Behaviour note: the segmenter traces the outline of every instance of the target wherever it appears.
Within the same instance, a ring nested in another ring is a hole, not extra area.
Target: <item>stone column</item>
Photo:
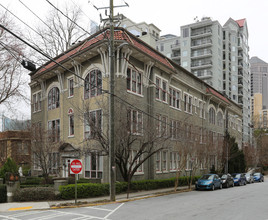
[[[60,186],[64,185],[68,185],[68,180],[54,180],[54,186],[55,194],[59,194],[60,193],[59,188]]]
[[[7,202],[9,203],[14,201],[14,193],[19,187],[20,189],[20,182],[18,181],[6,181],[7,195]]]

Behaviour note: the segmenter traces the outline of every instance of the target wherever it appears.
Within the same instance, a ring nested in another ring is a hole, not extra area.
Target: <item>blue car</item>
[[[198,180],[195,185],[196,190],[202,189],[206,189],[215,190],[215,188],[223,189],[222,188],[222,182],[218,175],[214,174],[205,174],[199,179]]]
[[[264,176],[260,173],[254,173],[254,175],[253,173],[254,181],[259,182],[264,182]]]
[[[234,185],[239,186],[246,185],[247,183],[246,178],[244,173],[236,173],[232,174],[232,175],[234,179]]]

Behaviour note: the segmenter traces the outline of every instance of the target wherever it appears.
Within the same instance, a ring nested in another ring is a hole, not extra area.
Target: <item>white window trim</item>
[[[90,110],[86,112],[84,112],[84,115],[86,114],[87,113],[91,114],[90,113],[90,112],[94,112],[95,111],[101,110],[101,114],[102,112],[101,117],[101,129],[103,132],[103,111],[100,107],[99,109]],[[84,140],[88,140],[87,139],[85,136],[85,116],[84,116],[83,117],[83,136]],[[90,133],[90,130],[89,131]]]
[[[156,88],[157,86],[156,81],[157,77],[160,81],[159,90],[159,98],[156,97],[155,99],[160,102],[167,104],[168,104],[168,97],[169,89],[168,80],[167,80],[162,77],[158,75],[155,75],[155,81],[154,79],[155,85]],[[166,96],[165,94],[166,98],[165,96],[166,101],[162,100],[162,96],[161,98],[163,89],[162,87],[163,85],[163,81],[167,82],[166,83]]]
[[[33,109],[33,113],[40,112],[42,109],[42,90],[40,90],[32,94],[32,101]],[[33,97],[34,97],[35,94],[37,96],[40,92],[40,109],[36,110],[35,107],[35,101]]]
[[[67,84],[68,98],[70,98],[74,97],[74,93],[73,95],[70,95],[70,84],[69,83],[72,78],[73,82],[73,91],[75,87],[75,83],[74,78],[75,77],[71,76],[67,78]]]
[[[180,95],[179,96],[179,106],[176,105],[176,107],[172,106],[170,102],[169,105],[172,109],[173,109],[181,111],[182,97],[182,90],[177,88],[173,86],[169,86],[169,91],[170,89],[175,90],[176,94],[176,96],[178,91]],[[175,102],[177,102],[178,99],[176,98]],[[168,95],[171,96],[171,94]]]

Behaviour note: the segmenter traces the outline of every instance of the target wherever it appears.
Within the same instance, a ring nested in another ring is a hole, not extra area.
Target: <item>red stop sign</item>
[[[82,174],[82,164],[81,160],[77,159],[73,159],[72,161],[71,159],[70,168],[70,173],[73,174]]]

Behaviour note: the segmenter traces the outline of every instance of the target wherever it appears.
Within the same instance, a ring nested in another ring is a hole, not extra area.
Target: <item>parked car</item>
[[[234,179],[234,185],[239,186],[245,185],[247,184],[245,174],[243,173],[236,173],[232,174],[232,175]]]
[[[222,174],[221,176],[222,186],[227,188],[231,186],[232,188],[234,185],[234,180],[232,176],[228,173],[226,174]]]
[[[216,174],[205,174],[200,178],[199,178],[195,185],[196,190],[203,189],[209,189],[213,190],[217,188],[221,189],[222,187],[222,182],[218,175]]]
[[[245,175],[247,183],[254,183],[254,179],[253,174],[250,173],[246,173]]]
[[[254,173],[254,175],[253,173],[254,181],[259,182],[264,182],[264,176],[260,173]]]

